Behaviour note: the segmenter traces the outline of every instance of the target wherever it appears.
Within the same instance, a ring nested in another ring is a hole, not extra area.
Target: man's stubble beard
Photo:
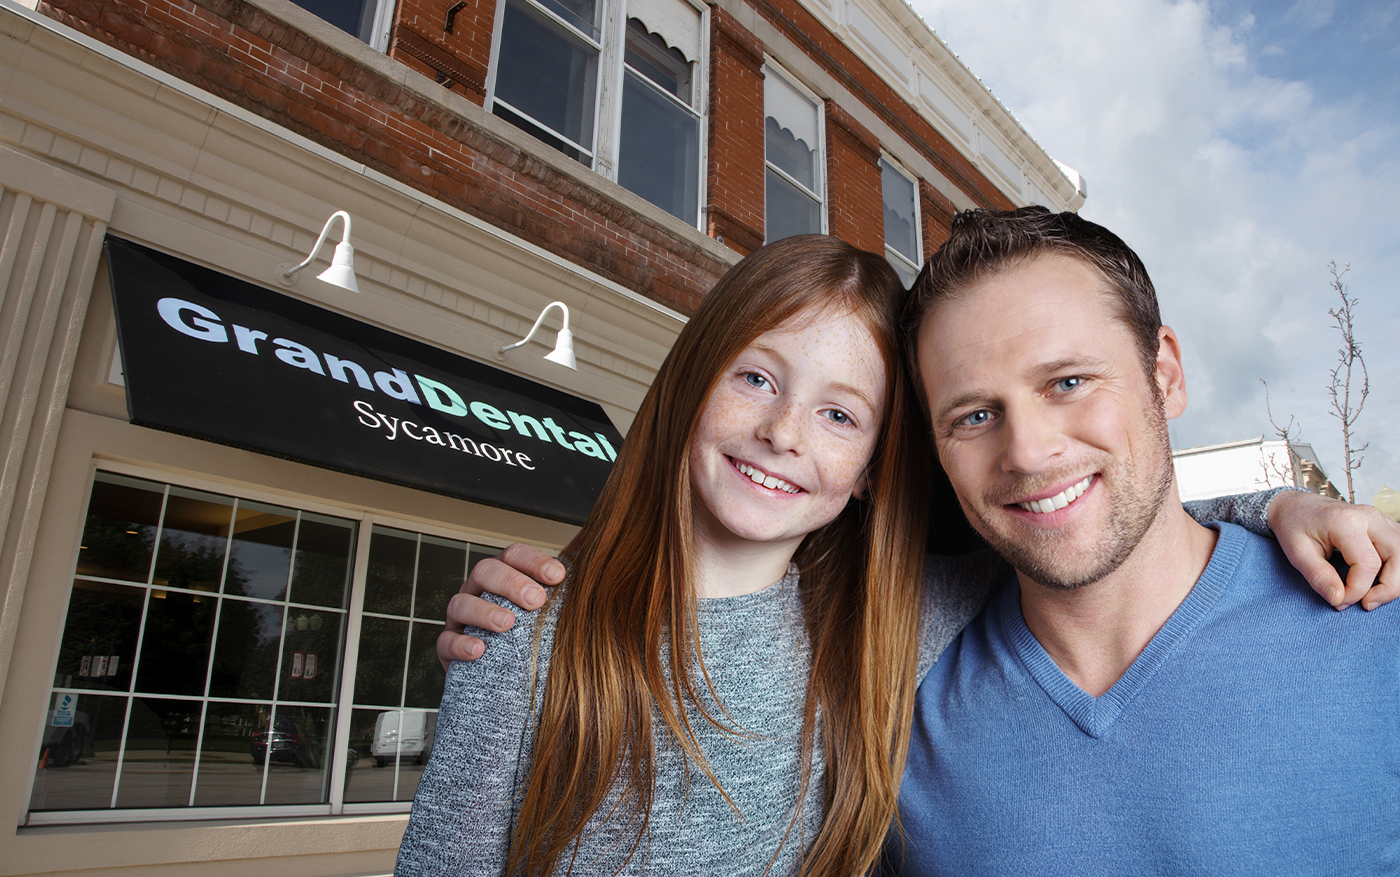
[[[1101,580],[1115,571],[1124,563],[1151,528],[1171,492],[1174,470],[1167,424],[1160,394],[1154,394],[1149,427],[1159,447],[1148,455],[1148,462],[1154,461],[1158,469],[1153,480],[1140,492],[1136,487],[1136,468],[1130,460],[1119,462],[1106,453],[1102,455],[1108,465],[1098,471],[1114,474],[1113,483],[1100,483],[1101,487],[1111,488],[1110,515],[1103,541],[1092,552],[1089,568],[1078,573],[1053,566],[1057,554],[1067,549],[1060,545],[1060,533],[1045,530],[1033,532],[1017,540],[999,532],[975,509],[959,498],[964,512],[974,529],[1022,575],[1051,590],[1069,591],[1085,587]],[[1027,494],[1024,484],[995,491],[1000,496]],[[999,508],[1005,500],[990,496],[984,497],[989,508]]]

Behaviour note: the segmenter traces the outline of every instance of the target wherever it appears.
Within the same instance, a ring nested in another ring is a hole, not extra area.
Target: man
[[[1400,848],[1400,657],[1393,614],[1332,613],[1314,599],[1273,545],[1232,528],[1203,529],[1185,514],[1177,497],[1165,422],[1186,406],[1177,336],[1160,322],[1150,281],[1137,258],[1116,236],[1075,216],[1030,209],[963,214],[913,289],[910,349],[927,403],[937,450],[970,523],[1015,567],[990,605],[951,645],[922,684],[901,801],[902,836],[892,835],[890,865],[907,873],[1268,873],[1396,871]],[[1397,577],[1395,530],[1372,530],[1382,554],[1355,566],[1346,586],[1320,560],[1305,564],[1309,578],[1339,606],[1363,597],[1368,608],[1393,596]],[[509,625],[511,613],[463,594],[455,598],[450,617],[495,630]],[[544,593],[496,563],[474,581],[536,606]],[[508,549],[507,560],[544,581],[558,581],[563,569],[522,547]],[[480,643],[447,632],[438,649],[443,656],[474,657]],[[1378,587],[1367,590],[1383,560],[1390,560]]]
[[[1006,213],[965,213],[912,290],[913,344],[938,456],[973,527],[1016,569],[990,604],[946,651],[921,686],[901,799],[902,841],[892,839],[890,859],[907,874],[1322,874],[1400,873],[1400,630],[1393,613],[1332,613],[1315,600],[1275,544],[1231,526],[1203,528],[1183,512],[1177,493],[1166,422],[1187,405],[1180,349],[1175,332],[1161,324],[1152,284],[1134,252],[1107,230],[1074,216],[1032,208]]]

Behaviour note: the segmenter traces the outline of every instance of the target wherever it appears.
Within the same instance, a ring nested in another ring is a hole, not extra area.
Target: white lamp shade
[[[333,285],[358,293],[358,288],[353,266],[354,249],[348,241],[344,241],[336,245],[331,265],[320,274],[318,278]]]
[[[547,360],[566,367],[572,370],[577,370],[576,361],[573,345],[573,333],[568,329],[561,329],[558,334],[556,345],[553,351],[544,357]]]

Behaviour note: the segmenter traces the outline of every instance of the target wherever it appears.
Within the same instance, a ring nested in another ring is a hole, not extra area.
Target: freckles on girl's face
[[[761,543],[796,548],[804,536],[835,519],[853,495],[863,490],[866,466],[879,437],[887,387],[886,363],[865,320],[845,310],[807,310],[755,339],[730,363],[707,399],[689,452],[690,472],[696,499],[697,536],[715,545]]]

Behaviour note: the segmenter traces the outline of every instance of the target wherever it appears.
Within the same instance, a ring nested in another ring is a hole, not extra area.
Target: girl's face
[[[804,536],[834,520],[852,497],[865,489],[865,469],[879,437],[887,383],[886,363],[863,319],[843,310],[807,310],[753,340],[729,365],[707,399],[689,453],[698,540],[714,547],[744,549],[765,545],[794,552]]]

